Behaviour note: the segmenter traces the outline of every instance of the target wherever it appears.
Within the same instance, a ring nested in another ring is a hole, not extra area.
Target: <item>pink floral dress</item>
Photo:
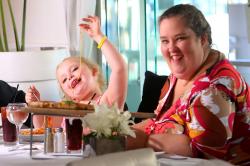
[[[248,85],[241,76],[227,60],[221,60],[209,70],[194,81],[192,88],[176,101],[173,105],[169,106],[167,104],[170,99],[177,79],[172,74],[168,79],[168,88],[167,93],[163,99],[159,101],[158,107],[155,111],[157,117],[149,122],[144,131],[148,134],[166,133],[171,130],[177,134],[186,134],[191,140],[191,146],[194,157],[202,157],[200,158],[215,157],[232,161],[250,159],[250,94]]]

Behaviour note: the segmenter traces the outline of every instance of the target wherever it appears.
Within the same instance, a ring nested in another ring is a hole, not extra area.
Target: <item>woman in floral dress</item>
[[[153,148],[157,151],[195,157],[206,158],[218,158],[228,160],[234,163],[238,163],[246,161],[250,159],[250,106],[249,87],[237,70],[225,59],[224,55],[220,52],[211,48],[212,40],[210,26],[203,15],[198,9],[191,5],[180,5],[174,6],[163,13],[159,19],[159,29],[162,53],[171,71],[171,75],[168,78],[162,89],[158,106],[155,111],[156,118],[146,120],[133,126],[137,133],[137,139],[128,138],[128,148],[130,149],[148,146]]]

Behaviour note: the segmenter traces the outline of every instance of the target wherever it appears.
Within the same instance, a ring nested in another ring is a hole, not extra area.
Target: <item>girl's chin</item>
[[[74,96],[76,97],[72,98],[74,102],[79,102],[83,101],[83,98],[80,96]]]
[[[76,99],[80,101],[85,100],[87,97],[88,99],[87,94],[83,93],[78,93],[80,94],[74,94],[74,99]]]
[[[73,100],[78,100],[82,97],[78,94],[80,93],[77,93],[75,90],[73,94],[72,92],[70,96]]]

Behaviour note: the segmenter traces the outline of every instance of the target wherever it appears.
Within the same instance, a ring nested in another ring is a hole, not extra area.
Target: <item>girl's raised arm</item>
[[[123,110],[124,103],[126,99],[127,93],[127,83],[128,81],[127,66],[123,58],[116,48],[115,48],[103,33],[101,32],[100,27],[100,20],[98,17],[94,16],[89,16],[86,18],[81,19],[87,23],[80,24],[80,27],[94,40],[98,43],[98,47],[102,52],[106,59],[110,68],[111,68],[111,73],[107,90],[106,90],[101,98],[100,103],[105,103],[109,105],[111,105],[115,103],[117,103],[119,108]]]

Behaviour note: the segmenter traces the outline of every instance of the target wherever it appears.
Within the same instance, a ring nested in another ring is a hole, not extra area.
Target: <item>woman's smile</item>
[[[182,56],[178,55],[174,55],[170,54],[170,55],[171,60],[175,61],[173,62],[178,61],[182,59]]]

